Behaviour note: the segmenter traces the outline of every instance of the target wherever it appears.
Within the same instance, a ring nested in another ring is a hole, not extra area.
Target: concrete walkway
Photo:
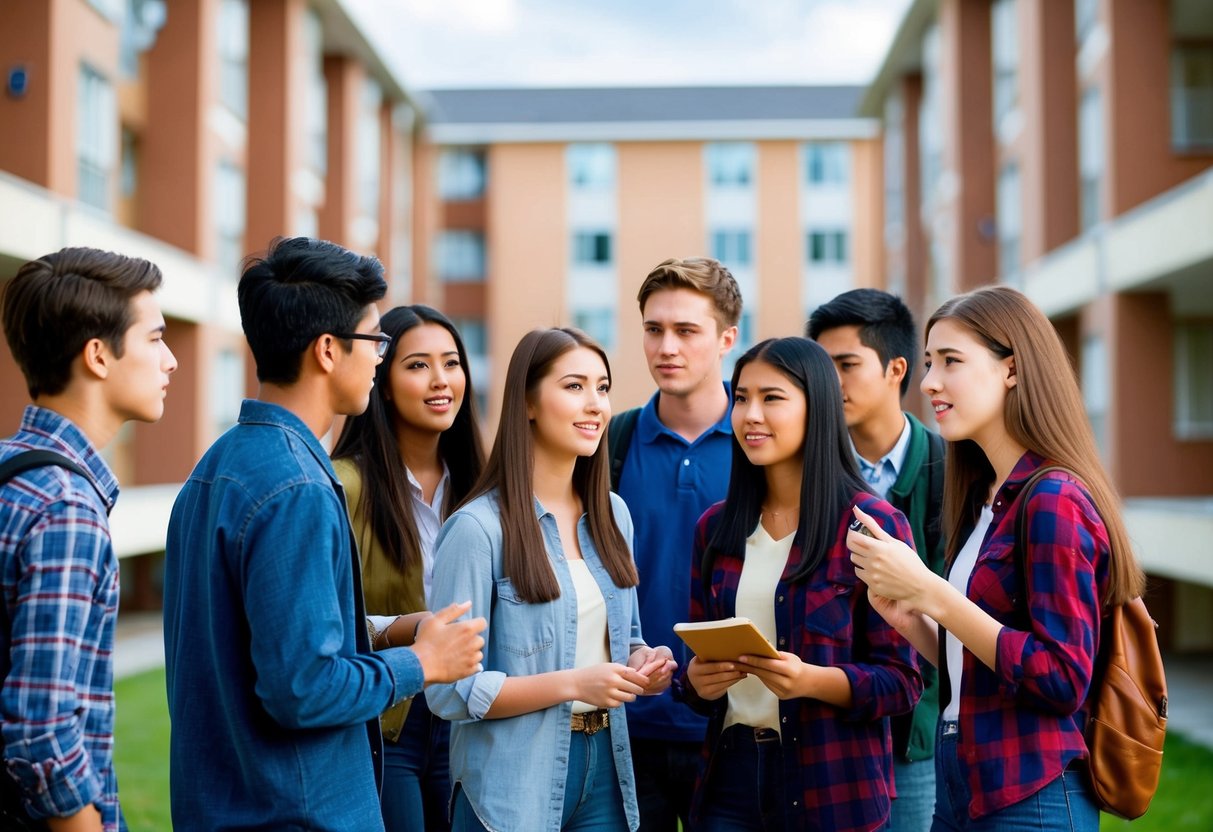
[[[1169,729],[1213,750],[1213,654],[1166,657],[1166,664],[1169,698]],[[161,612],[120,614],[117,629],[115,656],[115,678],[119,679],[164,666],[164,656]]]

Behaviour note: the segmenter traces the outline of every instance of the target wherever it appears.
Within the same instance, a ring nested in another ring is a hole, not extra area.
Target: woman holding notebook
[[[777,649],[779,659],[742,655],[731,661],[692,660],[677,682],[676,695],[709,717],[706,770],[701,774],[691,809],[696,830],[871,830],[886,827],[893,794],[888,716],[911,710],[922,691],[916,656],[908,642],[873,610],[851,564],[845,541],[855,505],[895,538],[913,540],[906,519],[888,504],[864,491],[846,429],[836,371],[824,350],[811,340],[796,337],[764,341],[739,358],[732,378],[734,449],[727,499],[709,509],[698,523],[692,567],[691,618],[702,621],[740,616],[750,618]]]

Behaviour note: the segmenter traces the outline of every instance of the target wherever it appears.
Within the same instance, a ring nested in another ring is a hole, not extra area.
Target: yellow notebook
[[[780,655],[749,618],[735,617],[720,620],[691,623],[675,623],[673,630],[692,650],[702,661],[733,661],[742,655],[752,655],[778,659]]]

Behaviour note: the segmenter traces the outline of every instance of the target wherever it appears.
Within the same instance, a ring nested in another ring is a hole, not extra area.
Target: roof
[[[528,88],[431,90],[428,94],[431,106],[426,118],[438,143],[552,140],[591,140],[713,138],[810,138],[818,134],[874,135],[874,129],[855,118],[863,86],[771,86],[685,87]]]

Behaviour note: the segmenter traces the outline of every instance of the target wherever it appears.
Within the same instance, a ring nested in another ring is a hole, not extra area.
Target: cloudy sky
[[[723,84],[865,83],[873,77],[910,0],[343,0],[408,85],[417,89],[487,86],[607,86]]]

